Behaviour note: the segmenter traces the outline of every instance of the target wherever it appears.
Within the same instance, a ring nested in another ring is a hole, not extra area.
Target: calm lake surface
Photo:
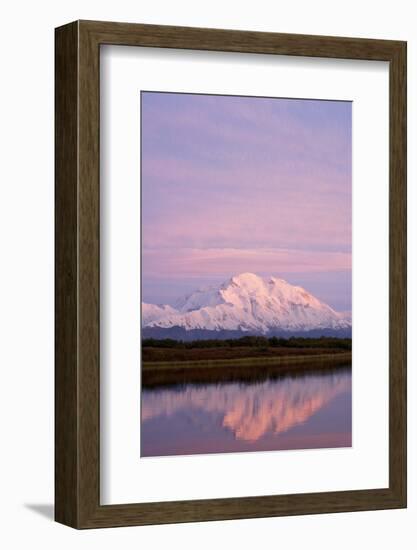
[[[272,377],[257,381],[229,382],[202,384],[190,383],[167,387],[143,388],[141,411],[141,456],[159,456],[294,449],[350,447],[352,439],[351,432],[352,419],[351,406],[351,367],[329,370]]]

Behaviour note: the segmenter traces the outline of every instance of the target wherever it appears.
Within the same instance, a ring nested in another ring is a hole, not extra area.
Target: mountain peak
[[[168,306],[159,307],[155,310],[156,306],[146,305],[147,315],[143,315],[144,326],[166,328],[181,327],[188,331],[197,329],[218,331],[223,330],[233,330],[266,333],[272,330],[280,330],[289,331],[293,330],[304,331],[316,329],[346,329],[351,327],[351,321],[347,316],[337,312],[301,287],[292,285],[284,280],[272,276],[265,278],[250,272],[246,272],[234,276],[222,285],[198,290],[177,301],[175,309]]]
[[[271,276],[265,278],[254,273],[250,272],[244,272],[237,275],[231,277],[229,283],[239,286],[252,287],[257,287],[259,288],[269,284],[269,285],[273,285],[293,287],[293,285],[292,285],[285,280],[279,277]],[[295,288],[301,288],[299,287],[294,287]]]
[[[238,286],[242,286],[246,287],[251,286],[257,287],[261,286],[265,284],[263,279],[259,276],[253,273],[249,272],[245,272],[234,276],[230,279],[230,283]]]

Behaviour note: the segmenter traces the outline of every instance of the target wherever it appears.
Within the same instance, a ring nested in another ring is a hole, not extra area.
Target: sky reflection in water
[[[141,456],[159,456],[189,454],[340,447],[351,447],[351,368],[328,372],[275,378],[252,382],[228,382],[205,384],[191,384],[142,390]]]

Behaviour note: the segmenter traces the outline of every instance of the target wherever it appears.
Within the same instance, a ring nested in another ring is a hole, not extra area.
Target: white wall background
[[[187,0],[135,2],[124,0],[73,0],[65,2],[8,1],[1,6],[0,149],[2,153],[0,160],[0,361],[3,377],[0,386],[1,428],[0,475],[0,544],[7,549],[33,547],[56,548],[136,548],[138,544],[153,547],[188,548],[267,547],[341,549],[363,547],[412,549],[417,546],[417,338],[417,292],[417,217],[416,162],[417,134],[416,104],[417,88],[417,19],[413,0],[335,2],[326,0],[287,2],[260,0],[256,2],[213,0],[204,3]],[[408,123],[409,155],[409,506],[407,510],[150,527],[78,532],[52,522],[53,481],[53,159],[54,27],[79,18],[134,22],[397,39],[408,40],[409,68],[408,78],[409,116]]]

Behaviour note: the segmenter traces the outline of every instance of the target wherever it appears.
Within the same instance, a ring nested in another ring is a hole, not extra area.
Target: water
[[[351,447],[351,369],[347,367],[328,371],[320,371],[297,375],[290,375],[254,381],[199,384],[187,383],[176,386],[142,389],[141,456],[157,456],[297,449]]]

